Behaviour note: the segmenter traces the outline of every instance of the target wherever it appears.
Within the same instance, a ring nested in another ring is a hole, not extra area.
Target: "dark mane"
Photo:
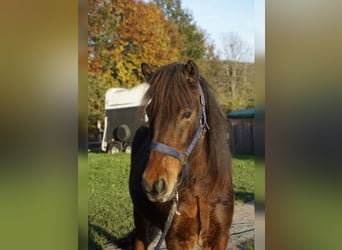
[[[206,143],[208,155],[208,165],[212,167],[210,167],[211,175],[215,178],[222,176],[222,174],[228,167],[231,174],[231,158],[230,154],[228,150],[221,150],[224,149],[228,149],[228,131],[227,122],[215,98],[211,87],[203,77],[200,77],[200,83],[204,93],[206,101],[206,111],[208,122],[210,129],[207,133],[207,143]],[[213,168],[214,165],[217,168]]]

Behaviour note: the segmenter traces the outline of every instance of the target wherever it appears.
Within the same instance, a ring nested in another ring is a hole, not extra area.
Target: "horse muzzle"
[[[150,154],[150,158],[142,176],[141,185],[142,190],[146,195],[149,200],[153,202],[165,202],[171,200],[173,196],[177,183],[178,176],[181,170],[180,162],[176,159],[159,152],[153,151]]]
[[[147,196],[149,200],[163,202],[165,198],[165,194],[167,193],[167,184],[164,178],[157,179],[156,181],[151,184],[153,185],[148,184],[148,182],[143,178],[141,183],[143,190]]]
[[[169,192],[169,187],[166,180],[164,178],[160,178],[155,181],[151,184],[149,184],[143,177],[142,182],[142,188],[146,195],[149,200],[153,202],[164,202],[169,201],[172,197],[172,193],[174,192]]]

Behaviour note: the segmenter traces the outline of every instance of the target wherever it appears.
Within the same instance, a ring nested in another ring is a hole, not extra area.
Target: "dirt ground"
[[[241,204],[239,205],[235,205],[234,215],[233,220],[231,231],[231,236],[228,245],[227,250],[244,250],[252,242],[254,242],[255,228],[255,213],[254,206],[255,208],[253,201],[248,203]],[[157,243],[159,239],[161,232],[156,238],[150,245],[148,249],[153,250]],[[125,248],[119,248],[112,244],[105,247],[105,250],[122,250]],[[163,250],[167,250],[164,242],[161,249]],[[196,250],[201,248],[195,247]],[[132,249],[131,247],[124,249]]]
[[[246,244],[254,240],[255,230],[255,209],[254,202],[245,203],[240,205],[236,205],[235,208],[232,227],[231,232],[231,237],[228,246],[227,250],[242,250],[246,248]]]

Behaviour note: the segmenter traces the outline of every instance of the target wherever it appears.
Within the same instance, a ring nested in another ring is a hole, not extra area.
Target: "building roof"
[[[120,88],[111,88],[107,90],[105,97],[105,108],[106,110],[111,109],[118,109],[132,107],[136,107],[141,105],[141,102],[145,93],[149,87],[150,86],[146,83],[142,83],[130,89]]]
[[[249,108],[251,109],[243,109],[234,111],[227,114],[227,117],[230,118],[234,119],[239,118],[254,118],[255,116],[255,109],[253,108]]]

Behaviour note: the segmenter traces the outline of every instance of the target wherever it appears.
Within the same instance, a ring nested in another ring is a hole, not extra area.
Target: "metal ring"
[[[182,165],[185,163],[188,157],[189,156],[185,153],[182,153],[179,159]]]

